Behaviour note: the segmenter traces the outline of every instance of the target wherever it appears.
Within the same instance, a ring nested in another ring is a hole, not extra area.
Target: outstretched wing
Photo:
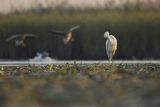
[[[21,35],[12,35],[12,36],[6,39],[6,41],[9,41],[13,39],[21,37]]]
[[[75,26],[69,29],[69,31],[72,31],[79,28],[79,25],[78,25],[76,26]]]
[[[26,37],[38,38],[38,36],[33,34],[24,34],[25,38]]]
[[[62,31],[49,30],[49,32],[53,33],[52,34],[65,36],[67,33],[68,32]]]

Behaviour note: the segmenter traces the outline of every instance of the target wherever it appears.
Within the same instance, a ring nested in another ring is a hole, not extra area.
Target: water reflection
[[[45,61],[57,61],[57,60],[50,57],[48,52],[41,52],[43,53],[37,52],[36,56],[33,58],[29,59],[29,61],[34,61],[38,62]]]

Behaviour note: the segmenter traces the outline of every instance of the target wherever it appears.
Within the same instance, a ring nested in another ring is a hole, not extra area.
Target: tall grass
[[[118,40],[118,49],[115,58],[118,59],[130,59],[134,58],[141,59],[149,59],[151,58],[156,59],[160,59],[160,48],[159,50],[160,42],[160,12],[140,11],[127,12],[117,11],[108,11],[86,12],[72,12],[68,13],[64,12],[58,12],[54,11],[49,13],[40,13],[42,14],[34,13],[16,14],[4,16],[0,16],[0,48],[1,49],[0,54],[0,58],[26,58],[33,57],[37,51],[48,51],[52,57],[55,57],[59,59],[106,59],[105,46],[105,41],[103,35],[105,31],[110,31]],[[52,35],[52,34],[48,33],[48,29],[66,30],[75,25],[80,25],[80,28],[74,32],[75,38],[75,42],[66,46],[63,44],[62,37]],[[26,41],[27,46],[23,48],[14,46],[14,40],[9,43],[5,43],[5,39],[9,37],[13,34],[24,33],[22,32],[33,33],[39,36],[38,40],[31,39]]]

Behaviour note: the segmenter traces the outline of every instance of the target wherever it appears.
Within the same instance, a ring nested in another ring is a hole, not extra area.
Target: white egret
[[[28,34],[24,33],[23,34],[19,34],[13,35],[6,40],[8,42],[11,40],[15,39],[15,45],[17,46],[21,46],[19,45],[24,46],[25,46],[25,43],[24,42],[26,38],[30,37],[34,38],[38,38],[38,36],[32,34]]]
[[[109,61],[112,61],[112,59],[117,49],[117,40],[114,36],[109,34],[109,32],[105,32],[104,34],[104,38],[107,39],[106,42],[106,51]]]
[[[51,30],[50,32],[54,33],[54,34],[66,36],[63,40],[63,41],[65,45],[69,43],[69,42],[73,42],[74,40],[73,33],[72,33],[75,29],[79,28],[79,25],[75,26],[71,28],[67,31],[59,31]]]

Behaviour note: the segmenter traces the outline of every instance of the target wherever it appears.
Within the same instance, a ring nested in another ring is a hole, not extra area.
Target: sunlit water
[[[148,63],[156,64],[160,64],[160,60],[115,60],[111,62],[112,61],[104,60],[60,60],[50,59],[48,60],[43,60],[39,61],[27,60],[20,61],[16,60],[15,61],[11,60],[0,60],[0,65],[4,65],[8,66],[9,64],[10,66],[14,65],[12,66],[16,65],[14,66],[19,65],[27,65],[32,64],[39,65],[54,64],[68,64],[66,63],[71,64],[113,64],[111,63],[116,64],[148,64],[146,63],[150,64]]]

